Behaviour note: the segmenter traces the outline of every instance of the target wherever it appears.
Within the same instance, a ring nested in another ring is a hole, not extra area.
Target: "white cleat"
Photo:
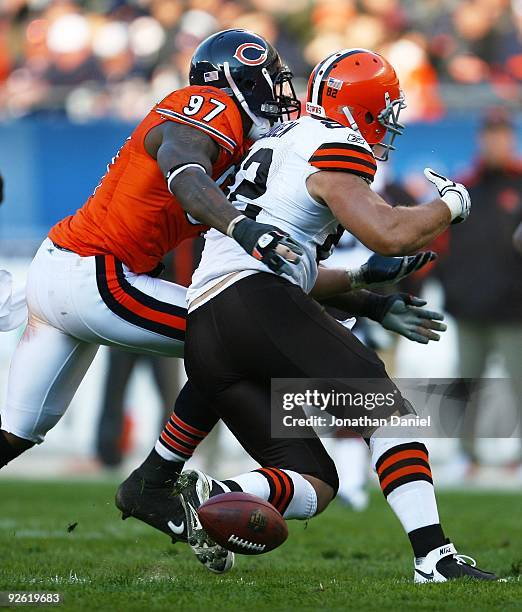
[[[230,570],[234,564],[234,553],[215,543],[208,535],[202,526],[198,516],[197,509],[209,499],[211,486],[208,477],[202,472],[198,470],[182,472],[176,484],[176,491],[179,495],[185,512],[186,518],[185,524],[188,544],[192,549],[197,558],[206,568],[215,573],[224,573]]]
[[[492,573],[483,571],[476,567],[476,562],[470,556],[458,554],[453,544],[448,541],[446,544],[429,552],[427,556],[414,561],[414,583],[441,582],[462,578],[477,580],[485,580],[494,581],[498,580],[497,576]],[[465,559],[471,560],[471,563],[467,563]]]

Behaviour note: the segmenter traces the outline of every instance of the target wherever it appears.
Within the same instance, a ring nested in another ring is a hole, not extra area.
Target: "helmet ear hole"
[[[367,124],[371,124],[374,120],[374,118],[371,112],[367,111],[365,115],[365,120]]]

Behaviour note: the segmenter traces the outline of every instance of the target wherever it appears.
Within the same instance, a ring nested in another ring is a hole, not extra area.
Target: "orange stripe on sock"
[[[275,492],[274,498],[271,503],[277,508],[282,494],[283,493],[281,485],[277,477],[275,476],[270,468],[261,468],[260,472],[261,471],[268,475],[270,479],[274,484]]]
[[[195,447],[201,441],[198,439],[190,438],[177,430],[168,422],[165,427],[173,436],[178,438],[189,445]]]
[[[283,494],[284,496],[277,505],[276,508],[282,515],[290,500],[290,496],[292,491],[292,485],[289,476],[283,471],[276,468],[272,468],[272,471],[280,475],[283,480],[285,484],[285,488]]]
[[[418,473],[422,473],[427,475],[431,478],[432,476],[431,471],[427,468],[423,466],[406,466],[395,471],[382,480],[380,483],[382,490],[384,491],[388,485],[397,479],[403,476]]]
[[[185,455],[193,455],[193,448],[192,450],[182,446],[173,440],[163,431],[160,436],[163,441],[170,447],[171,447],[179,452],[183,453]]]
[[[377,471],[379,477],[383,471],[395,463],[402,460],[407,459],[412,459],[417,458],[422,459],[427,462],[429,462],[428,455],[425,451],[419,450],[403,450],[405,451],[400,451],[394,454],[383,462],[379,467]]]
[[[171,415],[172,420],[180,427],[184,429],[188,433],[203,438],[208,434],[208,432],[200,430],[186,423],[182,420],[173,412]]]

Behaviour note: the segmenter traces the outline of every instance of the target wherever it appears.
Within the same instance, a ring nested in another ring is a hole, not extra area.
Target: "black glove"
[[[348,270],[347,272],[351,280],[351,288],[355,289],[363,287],[372,287],[389,284],[396,283],[412,273],[420,269],[437,258],[437,254],[432,251],[425,251],[415,255],[399,257],[388,257],[376,254],[372,255],[360,268],[353,270]]]
[[[447,328],[446,324],[439,322],[444,319],[443,314],[433,311],[426,310],[420,307],[425,305],[426,301],[414,296],[404,293],[400,293],[389,296],[382,314],[381,324],[384,328],[399,334],[412,341],[427,344],[430,340],[437,341],[441,338],[435,331],[440,332],[444,332]]]
[[[303,253],[303,248],[286,233],[274,226],[260,223],[245,217],[237,222],[232,231],[231,235],[243,248],[247,253],[267,265],[270,269],[278,274],[287,274],[292,276],[294,271],[292,267],[299,263],[300,257]],[[292,262],[275,251],[279,245],[285,247],[295,255],[295,259]]]

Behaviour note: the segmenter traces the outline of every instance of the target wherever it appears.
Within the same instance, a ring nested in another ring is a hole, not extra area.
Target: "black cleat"
[[[187,542],[187,537],[185,521],[185,512],[179,496],[174,491],[175,484],[171,483],[163,485],[150,484],[135,470],[118,488],[115,498],[115,504],[122,513],[122,520],[133,517],[144,522],[171,537],[173,544],[178,541]]]
[[[476,580],[498,581],[498,577],[493,573],[484,571],[476,567],[475,561],[470,557],[458,554],[453,544],[448,541],[447,544],[430,551],[426,557],[415,560],[414,583],[439,582],[445,582],[451,580],[466,578]],[[469,559],[471,564],[466,562],[465,559]]]

